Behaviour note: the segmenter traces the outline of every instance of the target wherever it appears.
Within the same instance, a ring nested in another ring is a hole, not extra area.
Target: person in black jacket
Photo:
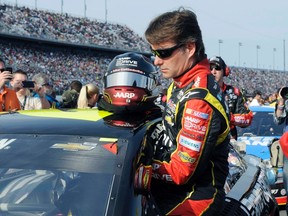
[[[220,86],[224,94],[225,99],[229,108],[230,114],[230,124],[231,136],[237,141],[237,130],[236,126],[241,127],[247,127],[252,124],[253,115],[252,111],[248,107],[240,89],[231,85],[224,84],[224,77],[228,77],[230,70],[222,58],[218,56],[214,56],[209,59],[210,67],[211,72]]]

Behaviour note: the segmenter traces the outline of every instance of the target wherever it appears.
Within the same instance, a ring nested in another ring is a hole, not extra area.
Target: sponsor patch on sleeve
[[[187,117],[184,117],[184,121],[183,123],[184,129],[195,132],[196,133],[205,134],[205,133],[207,129],[208,128],[204,125],[202,125],[206,122],[201,122],[201,120],[194,117],[189,116],[185,116]]]
[[[196,159],[191,157],[187,152],[183,152],[179,151],[178,154],[179,157],[182,162],[187,163],[191,163],[191,164],[195,162],[196,160]]]
[[[202,112],[189,108],[187,108],[185,112],[190,115],[200,118],[204,119],[208,119],[209,115],[210,114]]]
[[[200,151],[201,143],[201,142],[191,139],[182,135],[180,135],[179,138],[179,144],[191,150],[198,152]]]

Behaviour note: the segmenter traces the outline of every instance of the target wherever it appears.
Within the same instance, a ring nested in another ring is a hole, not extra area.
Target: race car
[[[146,197],[148,202],[143,202],[143,196],[135,193],[133,186],[133,178],[136,167],[135,159],[141,154],[140,147],[147,127],[160,121],[162,117],[150,115],[118,115],[98,109],[69,109],[63,110],[52,109],[48,110],[22,111],[12,113],[0,113],[0,215],[6,216],[15,215],[63,216],[70,215],[85,216],[106,215],[110,216],[161,215],[156,208],[157,204],[153,202],[153,197]],[[226,196],[225,208],[221,215],[279,215],[279,210],[275,199],[271,192],[266,174],[268,170],[262,160],[256,156],[242,155],[237,148],[231,143],[229,157],[229,175],[225,186]]]
[[[286,204],[287,197],[286,196],[286,192],[283,186],[283,153],[279,144],[279,140],[283,133],[284,125],[278,125],[274,123],[274,106],[251,106],[250,109],[253,113],[253,118],[252,123],[249,127],[245,128],[237,128],[238,132],[238,141],[245,143],[246,147],[246,154],[249,154],[257,156],[264,160],[265,163],[271,164],[277,175],[276,183],[271,185],[272,194],[276,197],[277,202],[279,206],[284,207]]]

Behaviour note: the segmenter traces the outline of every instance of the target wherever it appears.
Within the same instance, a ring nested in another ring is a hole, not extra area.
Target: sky
[[[50,10],[59,13],[63,12],[79,17],[84,16],[93,19],[126,25],[136,32],[139,36],[143,36],[148,25],[151,20],[162,13],[177,9],[182,6],[195,12],[201,29],[207,56],[211,57],[215,55],[220,55],[229,66],[240,66],[256,68],[273,69],[283,71],[288,71],[288,0],[265,1],[261,0],[243,0],[239,1],[227,0],[220,0],[216,1],[210,0],[147,0],[140,1],[136,0],[0,0],[0,3],[18,4],[20,6],[27,6],[33,8]]]

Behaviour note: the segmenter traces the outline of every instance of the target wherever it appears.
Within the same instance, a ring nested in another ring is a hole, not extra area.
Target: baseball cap
[[[217,56],[213,56],[215,57],[211,57],[209,60],[209,63],[212,64],[214,64],[220,67],[225,70],[226,69],[226,65],[224,61],[221,57]]]
[[[77,103],[79,94],[76,90],[72,89],[74,90],[68,90],[64,92],[63,91],[62,97],[63,104],[62,102],[63,109],[64,108],[77,108]]]
[[[282,98],[287,99],[288,99],[288,87],[284,87],[283,89],[282,87],[280,94],[282,97]]]

